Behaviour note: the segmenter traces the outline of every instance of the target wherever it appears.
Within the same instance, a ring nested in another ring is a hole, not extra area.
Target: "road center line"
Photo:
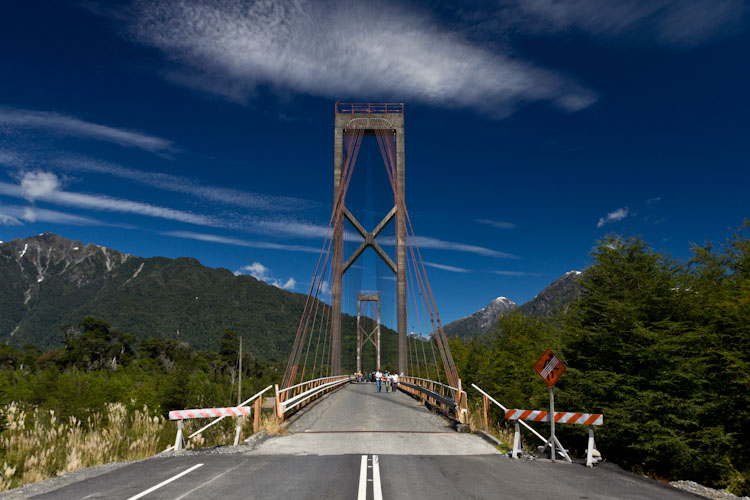
[[[367,455],[361,455],[361,463],[359,481],[358,497],[356,498],[359,500],[366,500],[367,480],[367,464],[368,460]]]
[[[380,476],[379,463],[379,459],[378,455],[372,455],[373,473],[373,494],[374,500],[383,500],[382,493]]]
[[[136,500],[143,497],[148,494],[172,482],[204,465],[205,464],[199,463],[180,473],[150,488],[138,494],[127,499],[128,500]]]

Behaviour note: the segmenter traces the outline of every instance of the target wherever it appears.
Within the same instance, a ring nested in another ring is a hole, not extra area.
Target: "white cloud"
[[[493,227],[499,229],[512,229],[517,226],[513,223],[505,221],[500,221],[485,219],[475,219],[475,222]]]
[[[76,117],[53,112],[18,109],[0,107],[0,125],[10,128],[25,128],[43,130],[67,136],[111,142],[126,147],[133,147],[155,153],[160,153],[174,151],[171,141],[141,132],[118,128],[86,121]]]
[[[168,236],[201,241],[253,248],[313,253],[320,253],[320,249],[312,247],[300,245],[291,245],[268,242],[262,242],[226,237],[216,235],[186,231],[168,231],[160,234]]]
[[[470,108],[496,116],[508,115],[522,102],[545,101],[568,111],[576,111],[591,105],[597,99],[593,93],[566,77],[511,56],[509,52],[474,42],[449,26],[444,26],[423,9],[410,9],[397,2],[365,2],[296,0],[263,0],[251,3],[240,0],[212,3],[185,1],[139,2],[128,28],[137,41],[160,49],[178,68],[164,72],[173,82],[242,101],[253,95],[261,85],[284,91],[331,98],[367,96],[371,99],[417,101],[439,106]]]
[[[604,0],[510,0],[502,3],[496,17],[501,19],[501,27],[532,33],[559,32],[576,30],[598,37],[653,42],[666,45],[689,46],[697,45],[715,37],[721,37],[740,31],[743,17],[747,10],[747,4],[742,0],[624,0],[617,1]]]
[[[61,184],[60,180],[55,174],[48,172],[27,172],[22,175],[20,182],[21,189],[25,197],[30,201],[49,195],[60,188]]]
[[[644,203],[650,207],[652,207],[657,204],[661,201],[661,197],[654,197],[649,199]]]
[[[425,261],[424,264],[426,266],[435,268],[447,271],[461,273],[467,273],[471,272],[470,270],[463,268],[446,265],[430,262]]]
[[[617,222],[626,218],[629,212],[628,206],[627,207],[619,208],[609,213],[604,217],[600,218],[597,224],[597,228],[600,228],[605,225],[610,223]]]
[[[505,276],[520,276],[539,277],[543,275],[540,273],[530,272],[516,271],[496,270],[492,270],[491,272],[498,275]]]
[[[248,274],[260,280],[284,290],[293,290],[296,285],[296,280],[291,277],[285,281],[273,277],[271,270],[259,262],[253,262],[252,264],[241,267],[238,271],[235,272],[236,275],[243,274]]]

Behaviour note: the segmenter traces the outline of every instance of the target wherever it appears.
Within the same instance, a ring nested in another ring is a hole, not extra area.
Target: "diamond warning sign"
[[[566,368],[565,366],[549,348],[544,353],[533,366],[534,370],[543,378],[545,382],[550,388],[554,386]]]

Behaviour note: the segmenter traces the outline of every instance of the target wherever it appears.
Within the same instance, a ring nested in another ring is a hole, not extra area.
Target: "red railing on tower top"
[[[335,102],[335,113],[340,114],[404,114],[404,103],[347,103]]]

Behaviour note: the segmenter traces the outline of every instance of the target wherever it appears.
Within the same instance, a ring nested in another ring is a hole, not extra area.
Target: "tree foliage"
[[[723,245],[694,245],[690,261],[679,262],[650,248],[640,237],[607,236],[593,250],[591,266],[580,276],[583,293],[567,314],[546,321],[515,314],[500,318],[495,332],[469,343],[454,339],[451,346],[466,385],[475,380],[507,406],[546,409],[546,387],[530,367],[545,348],[552,348],[569,366],[558,385],[558,408],[569,411],[603,412],[606,424],[597,431],[597,442],[605,457],[640,472],[678,479],[691,479],[729,488],[736,493],[750,493],[750,459],[747,448],[750,419],[750,221],[746,221]],[[561,426],[560,432],[573,443],[583,443],[584,428]]]

